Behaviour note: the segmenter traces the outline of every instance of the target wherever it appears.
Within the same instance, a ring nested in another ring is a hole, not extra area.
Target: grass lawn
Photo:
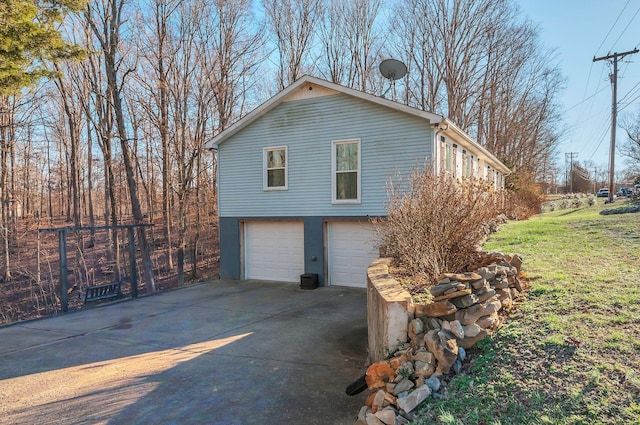
[[[616,208],[629,204],[619,200],[612,206],[596,206],[550,212],[525,221],[508,223],[486,243],[485,249],[520,254],[526,260],[523,269],[531,286],[526,299],[514,310],[493,339],[486,339],[471,351],[470,363],[464,372],[453,379],[441,398],[426,403],[416,424],[503,424],[640,424],[640,214],[598,215],[603,208]]]

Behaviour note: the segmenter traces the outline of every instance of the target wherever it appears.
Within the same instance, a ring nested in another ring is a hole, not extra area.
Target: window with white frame
[[[263,190],[286,190],[288,187],[288,181],[287,146],[281,146],[279,147],[274,147],[264,148],[263,153]]]
[[[353,140],[348,140],[332,141],[332,203],[359,203],[361,191],[361,163],[360,140],[357,139]]]
[[[445,168],[445,159],[446,155],[445,152],[446,146],[445,137],[441,135],[440,140],[440,172],[444,172]]]
[[[462,177],[469,177],[468,170],[468,158],[467,151],[463,149],[462,152]]]
[[[453,162],[452,151],[452,147],[449,143],[445,143],[445,168],[446,172],[452,173],[453,171]]]
[[[452,164],[453,162],[452,169],[453,177],[456,178],[458,177],[457,168],[458,170],[457,155],[458,150],[457,148],[457,144],[453,144],[452,149]]]

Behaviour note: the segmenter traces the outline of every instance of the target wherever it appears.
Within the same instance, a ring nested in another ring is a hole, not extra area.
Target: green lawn
[[[531,286],[526,298],[512,313],[493,339],[487,339],[472,350],[470,364],[462,374],[452,379],[441,398],[427,402],[416,424],[640,424],[640,214],[598,215],[603,206],[600,202],[597,206],[551,212],[520,222],[510,222],[489,240],[484,249],[519,254],[526,260],[523,269]],[[609,208],[619,208],[624,202],[618,202]]]

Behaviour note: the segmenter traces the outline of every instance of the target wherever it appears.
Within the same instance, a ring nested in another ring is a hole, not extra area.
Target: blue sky
[[[561,99],[565,129],[560,148],[560,163],[564,164],[565,152],[578,152],[578,162],[591,161],[608,170],[610,140],[612,91],[609,76],[613,69],[607,61],[592,62],[594,57],[605,56],[609,53],[626,52],[640,46],[640,0],[518,0],[523,13],[540,27],[541,42],[547,47],[555,50],[552,61],[558,65],[566,80],[566,89]],[[624,62],[619,62],[618,83],[619,119],[626,114],[637,114],[640,109],[640,53],[626,57]],[[616,149],[627,139],[624,132],[618,125],[616,141]],[[624,158],[617,152],[615,170],[626,168]]]

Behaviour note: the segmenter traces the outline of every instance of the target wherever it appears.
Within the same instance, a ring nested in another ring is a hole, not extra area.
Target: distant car
[[[604,197],[609,198],[609,190],[605,188],[600,188],[602,189],[599,189],[596,195],[598,197]]]
[[[633,192],[631,188],[626,187],[622,187],[617,193],[616,196],[621,197],[631,197]]]

